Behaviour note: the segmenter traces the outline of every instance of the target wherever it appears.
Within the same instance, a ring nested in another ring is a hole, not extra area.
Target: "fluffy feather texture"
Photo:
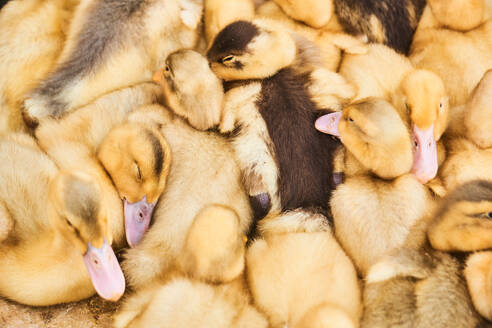
[[[168,1],[146,0],[113,1],[89,0],[84,2],[78,7],[70,27],[68,38],[56,67],[30,94],[25,103],[25,116],[32,125],[41,118],[48,116],[57,118],[65,113],[88,103],[105,93],[152,79],[152,75],[163,63],[168,54],[181,48],[193,47],[197,38],[196,28],[201,18],[202,6],[199,1],[189,0],[172,0]]]
[[[292,327],[357,327],[361,309],[359,285],[354,267],[350,260],[335,239],[323,216],[303,210],[295,210],[261,220],[258,226],[265,238],[254,241],[247,251],[247,267],[249,284],[255,303],[267,316],[272,327],[281,327],[285,325]]]
[[[12,131],[24,131],[25,127],[21,114],[22,103],[28,92],[42,79],[50,72],[62,50],[71,17],[75,7],[79,1],[50,0],[46,1],[26,0],[28,1],[12,1],[0,11],[0,69],[2,73],[0,79],[0,134],[5,134]]]
[[[152,283],[128,298],[115,318],[115,327],[146,327],[150,326],[169,327],[243,327],[262,328],[267,327],[267,321],[251,304],[244,278],[244,246],[239,219],[236,213],[228,207],[217,205],[211,205],[202,210],[197,216],[188,231],[176,272],[166,275],[166,279]]]

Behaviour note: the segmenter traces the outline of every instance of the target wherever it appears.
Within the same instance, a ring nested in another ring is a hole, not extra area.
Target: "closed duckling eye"
[[[233,61],[234,57],[233,55],[230,55],[226,56],[221,59],[220,58],[220,62],[224,64],[229,63]]]
[[[410,113],[410,108],[407,102],[405,100],[405,109],[407,114],[409,115]]]
[[[70,228],[75,233],[78,238],[81,238],[79,230],[65,217],[66,218],[64,218],[66,222]]]
[[[138,181],[142,181],[142,176],[140,168],[138,164],[136,162],[135,165],[135,174],[136,178]]]

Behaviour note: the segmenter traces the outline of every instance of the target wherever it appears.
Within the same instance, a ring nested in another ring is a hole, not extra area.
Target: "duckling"
[[[165,278],[146,287],[128,298],[115,318],[115,327],[146,327],[151,326],[174,327],[268,327],[268,322],[252,305],[244,278],[244,266],[245,242],[242,236],[239,218],[232,208],[220,205],[208,205],[197,214],[186,236],[177,270]]]
[[[269,20],[257,19],[252,22],[241,21],[230,24],[218,34],[207,54],[212,70],[226,82],[228,90],[224,100],[224,110],[219,128],[220,132],[229,134],[241,169],[248,194],[252,199],[252,206],[258,209],[254,219],[260,219],[269,213],[277,213],[302,207],[318,207],[326,212],[328,198],[333,188],[331,157],[339,142],[330,137],[318,134],[310,128],[319,114],[319,109],[336,110],[353,95],[353,88],[337,74],[317,65],[315,47],[303,48],[307,41],[297,42],[288,32],[269,24]]]
[[[208,44],[210,45],[219,31],[229,24],[237,20],[252,20],[255,15],[255,8],[253,0],[238,0],[234,1],[220,0],[204,0],[204,19],[205,37]]]
[[[490,289],[486,278],[490,267],[489,263],[490,252],[480,252],[467,256],[471,252],[489,248],[491,240],[486,236],[490,223],[489,213],[492,209],[492,182],[476,180],[460,186],[447,195],[433,213],[419,222],[412,230],[404,247],[372,267],[368,275],[364,301],[367,306],[363,321],[367,323],[364,327],[376,326],[380,327],[389,326],[381,323],[403,319],[402,312],[409,318],[407,322],[410,326],[427,327],[431,326],[442,327],[475,327],[486,324],[473,307],[482,314],[489,314],[492,304],[486,293]],[[395,306],[402,307],[400,312],[392,311]]]
[[[492,135],[490,131],[491,126],[490,121],[491,114],[490,104],[492,100],[492,70],[488,70],[484,75],[478,85],[475,89],[464,107],[462,119],[452,123],[456,126],[460,126],[461,130],[458,135],[452,134],[446,137],[446,145],[449,154],[440,172],[440,176],[445,187],[450,190],[463,183],[476,179],[492,179],[491,165],[492,157]]]
[[[45,77],[54,65],[58,55],[61,51],[66,37],[65,33],[71,16],[78,1],[49,0],[45,1],[27,0],[10,2],[0,11],[0,68],[2,72],[0,79],[0,134],[5,134],[14,131],[26,131],[26,127],[23,121],[21,106],[27,92],[34,87],[36,82]],[[5,5],[8,1],[2,1],[1,6]]]
[[[363,99],[369,97],[380,97],[392,102],[411,131],[415,146],[415,159],[412,171],[422,183],[426,183],[436,176],[438,169],[437,143],[448,125],[448,112],[449,108],[448,99],[444,85],[440,77],[430,71],[415,69],[408,59],[395,51],[383,45],[370,45],[367,54],[359,55],[345,55],[340,68],[340,73],[359,89],[355,100]]]
[[[472,30],[465,32],[454,31],[446,28],[442,28],[438,25],[423,25],[418,28],[413,41],[409,55],[410,60],[417,68],[426,69],[432,71],[441,77],[448,95],[451,108],[465,104],[467,100],[485,72],[492,67],[492,19],[485,22]]]
[[[248,282],[254,300],[259,309],[266,314],[272,327],[357,327],[361,309],[361,305],[359,284],[354,266],[334,237],[325,217],[317,213],[301,209],[283,213],[277,216],[268,217],[259,222],[259,228],[262,232],[262,238],[255,240],[247,250],[246,263]]]
[[[24,104],[24,117],[30,125],[36,125],[40,118],[48,116],[58,118],[65,113],[87,104],[105,93],[142,82],[151,80],[153,72],[162,65],[168,54],[178,49],[193,47],[197,39],[197,28],[202,12],[202,3],[197,0],[180,0],[158,1],[130,0],[111,2],[100,0],[89,0],[82,3],[75,12],[66,43],[55,68],[29,95]]]
[[[429,192],[410,172],[413,161],[411,139],[405,125],[392,105],[383,99],[369,98],[347,106],[341,113],[337,112],[319,119],[324,121],[317,123],[317,128],[325,132],[338,136],[345,147],[345,182],[337,186],[330,200],[331,209],[334,219],[335,233],[343,248],[352,259],[360,274],[365,276],[370,266],[392,250],[402,245],[411,226],[430,210],[433,201]]]
[[[252,215],[247,196],[242,186],[240,173],[229,145],[225,139],[212,132],[205,132],[194,129],[182,119],[160,105],[155,104],[141,107],[129,116],[128,122],[154,125],[169,143],[173,158],[170,167],[165,189],[159,199],[153,215],[153,223],[139,244],[135,247],[126,251],[122,265],[130,285],[138,290],[167,275],[177,266],[181,258],[186,258],[186,253],[183,249],[190,228],[202,209],[208,204],[222,204],[231,208],[237,213],[241,233],[245,234],[249,229]]]
[[[125,288],[125,280],[112,248],[111,222],[112,218],[100,186],[94,176],[78,170],[59,171],[55,164],[46,154],[42,152],[30,136],[19,134],[14,134],[0,141],[1,155],[1,213],[2,239],[0,243],[0,295],[27,305],[42,306],[81,300],[90,296],[96,292],[103,298],[114,301],[120,298]]]
[[[144,129],[143,134],[134,140],[128,137],[121,140],[122,135],[116,131],[105,142],[105,152],[99,149],[111,129],[126,121],[129,113],[139,106],[156,102],[161,96],[161,89],[152,83],[145,83],[106,94],[94,102],[58,120],[46,118],[41,120],[36,132],[36,136],[42,149],[52,158],[61,169],[81,168],[97,177],[109,207],[112,211],[113,235],[116,247],[123,247],[125,243],[125,221],[128,228],[139,226],[141,228],[128,230],[126,235],[129,245],[133,246],[141,239],[145,226],[150,220],[155,202],[164,188],[170,160],[170,150],[165,141],[153,129]],[[154,163],[163,169],[158,172],[149,169]],[[129,128],[128,135],[133,136],[142,130],[134,131]],[[113,149],[113,145],[120,145],[118,150]],[[140,215],[144,215],[143,226],[141,220]],[[154,159],[160,153],[159,160]],[[112,174],[111,179],[107,172]]]

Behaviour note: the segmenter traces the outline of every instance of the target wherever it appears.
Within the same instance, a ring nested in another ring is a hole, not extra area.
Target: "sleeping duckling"
[[[138,245],[127,251],[122,265],[130,285],[141,288],[162,277],[166,277],[178,264],[185,254],[183,249],[188,231],[204,207],[209,204],[223,204],[232,208],[239,218],[240,230],[244,235],[248,230],[251,222],[251,211],[247,196],[242,187],[240,173],[229,145],[226,140],[211,132],[204,132],[194,129],[179,117],[174,115],[168,110],[158,105],[149,105],[140,108],[129,116],[128,122],[155,126],[168,142],[173,158],[170,166],[165,189],[159,199],[154,212],[152,225]]]
[[[492,182],[476,180],[460,186],[447,195],[431,216],[423,219],[412,229],[404,248],[398,250],[372,267],[368,274],[364,300],[366,309],[363,320],[363,327],[390,327],[389,322],[407,322],[410,327],[477,327],[486,324],[476,312],[473,306],[490,320],[490,312],[492,308],[492,299],[487,295],[490,288],[487,276],[490,270],[490,252],[478,252],[468,256],[472,252],[491,248],[492,240],[488,234],[491,226],[489,217],[492,210]]]
[[[65,33],[74,8],[78,4],[79,0],[49,0],[40,2],[36,0],[28,0],[24,1],[12,1],[0,11],[0,69],[2,73],[0,79],[0,134],[16,131],[22,131],[26,129],[22,117],[21,105],[27,92],[33,88],[36,82],[45,77],[53,66],[62,48],[66,37]],[[7,1],[1,1],[3,6]]]
[[[104,139],[98,150],[97,157],[110,176],[120,197],[124,201],[125,235],[129,246],[134,247],[139,243],[148,229],[156,203],[164,190],[171,163],[171,151],[169,145],[165,139],[155,127],[143,124],[127,123],[113,128]]]
[[[14,134],[0,141],[2,170],[1,179],[1,213],[2,239],[0,243],[0,295],[24,304],[41,306],[81,300],[90,296],[96,292],[103,298],[115,301],[121,297],[125,288],[125,281],[117,260],[111,247],[113,237],[110,224],[112,217],[99,184],[93,176],[82,171],[65,171],[59,172],[54,163],[39,148],[31,137]]]
[[[407,129],[393,106],[381,99],[369,98],[348,106],[340,113],[329,114],[321,123],[317,121],[317,128],[324,132],[339,136],[346,149],[345,162],[345,182],[337,187],[330,201],[335,227],[335,233],[342,246],[354,262],[361,275],[365,276],[370,266],[394,249],[402,245],[411,226],[426,214],[432,204],[432,200],[427,188],[418,182],[410,172],[413,160],[411,139]]]
[[[475,179],[487,179],[492,180],[492,173],[491,169],[492,157],[492,135],[491,131],[492,127],[490,118],[492,114],[491,108],[492,96],[492,70],[488,70],[484,75],[481,81],[473,92],[464,108],[462,119],[452,123],[457,126],[461,126],[460,134],[446,136],[446,146],[449,154],[440,172],[440,176],[446,188],[450,190],[459,185]]]
[[[238,20],[252,20],[255,15],[255,8],[253,0],[237,0],[233,1],[223,0],[204,0],[204,19],[205,37],[208,44],[210,45],[217,34],[221,30],[226,26],[231,23]]]
[[[107,146],[107,156],[97,151],[112,128],[126,121],[129,113],[139,106],[154,103],[160,98],[161,92],[159,87],[151,83],[145,83],[119,90],[101,97],[94,102],[58,120],[54,119],[43,119],[36,131],[36,136],[42,149],[50,156],[61,169],[68,170],[75,168],[81,168],[97,177],[109,208],[113,209],[112,217],[113,235],[116,247],[124,247],[125,233],[125,222],[131,226],[137,225],[142,227],[140,215],[145,213],[144,227],[149,221],[158,196],[163,190],[163,180],[167,175],[170,158],[169,149],[160,137],[156,137],[159,142],[155,142],[154,133],[146,132],[137,139],[140,144],[127,138],[124,143],[119,141],[120,136],[116,132],[106,140],[106,145],[119,144],[121,148],[116,152],[111,147]],[[160,152],[162,156],[162,169],[160,174],[148,174],[147,168],[154,163],[154,152]],[[140,232],[128,231],[127,240],[133,247],[145,229]],[[117,170],[112,168],[127,162],[129,157],[132,165],[127,165]],[[113,174],[113,183],[107,173],[108,168]],[[104,159],[105,168],[99,163]],[[128,179],[126,175],[130,175],[133,179]],[[129,188],[133,188],[131,192],[127,192]],[[146,175],[143,181],[142,174]],[[126,199],[123,205],[122,198]],[[142,147],[139,152],[138,146]],[[117,180],[121,176],[121,181]]]
[[[272,327],[293,327],[297,328],[318,327],[357,327],[361,310],[359,284],[354,266],[334,237],[325,217],[318,213],[302,209],[298,209],[266,218],[259,222],[259,229],[262,233],[263,238],[255,240],[247,251],[247,274],[249,286],[255,303],[267,316]]]
[[[168,54],[179,49],[193,47],[197,40],[197,27],[201,19],[203,6],[201,1],[191,0],[148,1],[144,0],[119,1],[89,0],[84,2],[77,9],[72,20],[68,37],[57,64],[53,71],[32,90],[24,104],[24,117],[30,125],[35,125],[43,117],[59,118],[65,113],[87,104],[106,93],[150,80],[154,71],[161,67]]]
[[[260,219],[269,213],[276,213],[301,207],[319,207],[326,212],[328,198],[333,188],[331,156],[339,142],[330,137],[318,134],[311,128],[321,109],[336,110],[353,95],[353,89],[341,76],[318,65],[316,48],[311,44],[306,49],[307,39],[300,43],[286,31],[264,19],[256,19],[252,22],[241,21],[230,24],[218,34],[207,55],[211,68],[218,76],[226,81],[227,92],[224,101],[224,110],[219,131],[229,135],[244,178],[244,182],[253,207],[258,207],[255,218]]]
[[[177,270],[162,280],[153,283],[128,298],[114,320],[116,328],[131,327],[222,327],[226,328],[243,327],[267,327],[269,322],[252,306],[243,275],[244,265],[245,242],[242,236],[239,218],[232,209],[221,205],[208,205],[199,213],[190,227],[183,246],[183,257],[179,258],[179,264]]]
[[[492,68],[492,20],[490,19],[477,27],[467,32],[461,32],[433,26],[421,26],[417,31],[413,40],[409,57],[412,62],[416,67],[432,71],[442,78],[448,95],[451,108],[465,104],[470,95],[486,71]]]
[[[367,54],[355,55],[345,55],[340,68],[340,72],[346,79],[357,87],[358,91],[355,100],[371,97],[378,97],[391,101],[410,130],[415,144],[414,165],[412,171],[422,183],[426,183],[437,175],[438,167],[438,147],[436,143],[440,138],[448,124],[448,98],[442,80],[435,74],[430,71],[414,69],[408,58],[383,45],[369,45]]]

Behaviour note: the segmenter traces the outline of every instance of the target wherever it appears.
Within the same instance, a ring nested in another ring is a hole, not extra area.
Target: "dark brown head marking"
[[[148,138],[152,145],[154,156],[154,172],[157,177],[161,174],[163,167],[164,156],[161,144],[159,140],[154,134],[151,130],[146,130],[147,139]]]
[[[445,213],[447,209],[451,204],[463,201],[467,202],[471,202],[492,201],[492,182],[483,180],[475,180],[461,185],[455,189],[449,194],[444,198],[435,216],[437,218],[441,217]]]
[[[68,177],[63,191],[64,193],[64,203],[67,210],[73,215],[82,219],[92,226],[97,221],[97,217],[100,209],[100,193],[93,183],[87,182],[82,180],[77,177],[72,175],[73,176]]]
[[[260,34],[259,28],[250,22],[242,21],[237,21],[230,24],[220,31],[218,35],[216,36],[212,45],[207,54],[207,57],[210,62],[216,62],[226,55],[235,54],[241,54],[245,52],[248,45],[254,37]]]

